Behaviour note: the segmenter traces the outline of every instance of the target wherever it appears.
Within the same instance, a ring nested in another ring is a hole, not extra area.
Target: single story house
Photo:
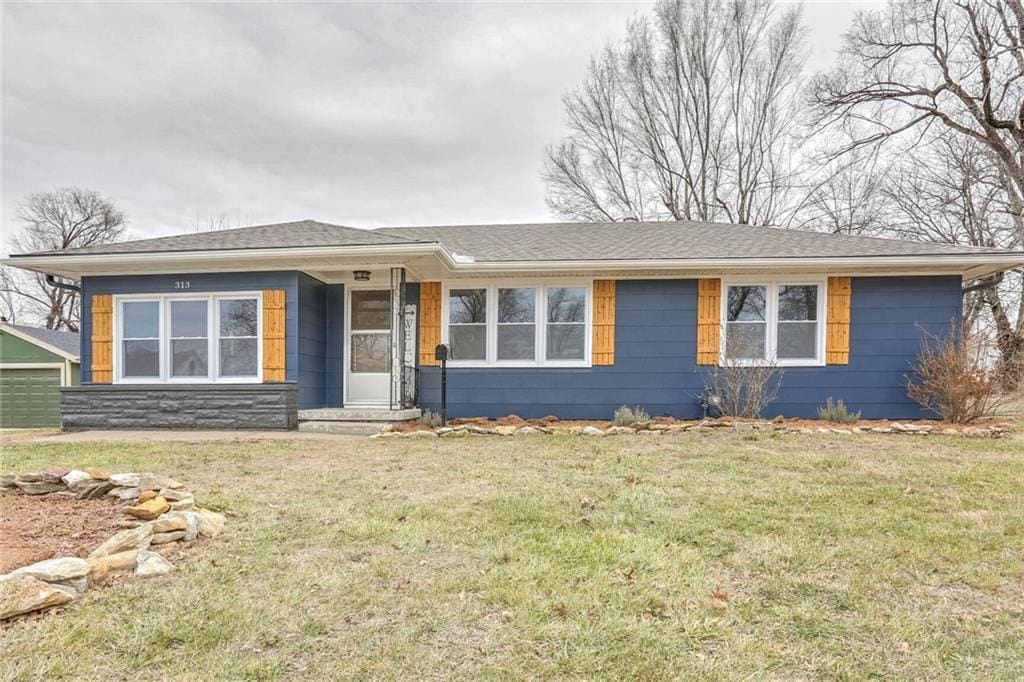
[[[812,417],[827,398],[841,399],[868,419],[928,417],[906,394],[905,384],[926,333],[942,334],[961,314],[962,293],[969,283],[1024,264],[1022,252],[694,221],[488,225],[360,229],[308,220],[13,256],[7,264],[78,281],[82,291],[82,385],[63,389],[64,427],[295,428],[299,420],[346,419],[360,409],[381,410],[397,418],[440,407],[441,374],[434,347],[447,343],[447,415],[608,419],[620,405],[639,405],[654,415],[698,418],[709,368],[726,363],[759,364],[773,357],[784,370],[781,389],[769,415]]]
[[[80,374],[79,349],[79,333],[18,325],[0,322],[0,428],[32,428],[61,426],[60,400],[62,387],[78,386]]]

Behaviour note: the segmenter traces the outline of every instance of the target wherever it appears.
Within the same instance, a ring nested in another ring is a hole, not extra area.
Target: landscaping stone
[[[13,474],[4,474],[0,476],[0,488],[15,488],[17,487],[16,483],[17,477]]]
[[[407,433],[407,437],[412,438],[437,438],[438,434],[432,431],[419,430]]]
[[[16,482],[17,488],[24,493],[30,495],[41,495],[66,490],[65,485],[58,478],[58,482],[42,481],[36,482],[20,480]]]
[[[633,428],[625,426],[613,426],[605,431],[606,435],[618,435],[633,434],[637,432]]]
[[[452,429],[443,433],[439,433],[438,435],[443,438],[464,438],[470,435],[468,431],[464,429]]]
[[[94,574],[98,572],[105,573],[133,569],[136,563],[138,551],[134,549],[98,557],[91,557],[86,560],[90,565]]]
[[[654,430],[647,429],[643,430],[637,431],[637,435],[650,437],[651,436],[659,436],[663,435],[664,431],[658,430]]]
[[[107,480],[110,478],[110,474],[100,469],[93,467],[84,467],[83,470],[87,473],[93,478],[99,480]]]
[[[195,510],[197,507],[193,497],[190,496],[169,504],[170,511],[174,512],[181,511],[188,511]]]
[[[90,553],[89,558],[103,557],[133,549],[143,549],[149,546],[152,536],[152,528],[148,523],[117,533]]]
[[[70,472],[70,469],[62,467],[53,467],[39,472],[41,482],[62,483],[63,476]]]
[[[77,490],[77,499],[96,499],[104,496],[113,489],[113,484],[107,480],[97,479],[92,479],[91,483],[82,483]]]
[[[150,523],[154,535],[162,533],[177,531],[184,531],[188,525],[186,519],[180,516],[170,516],[165,514]]]
[[[153,520],[169,510],[170,506],[166,499],[158,496],[131,507],[127,507],[123,510],[128,514],[144,520]]]
[[[137,557],[135,571],[135,575],[141,577],[150,577],[164,575],[168,574],[172,570],[172,566],[164,557],[157,553],[146,550],[140,550]]]
[[[188,498],[192,496],[187,490],[168,488],[161,488],[157,494],[170,502],[173,502]]]
[[[84,559],[73,557],[61,557],[42,561],[16,569],[12,574],[19,575],[29,575],[46,582],[53,582],[84,577],[90,572],[90,564]]]
[[[58,581],[47,581],[51,586],[68,591],[73,598],[76,598],[88,590],[90,586],[90,576],[81,576]]]
[[[513,425],[499,425],[494,428],[495,433],[499,435],[506,436],[510,436],[514,434],[518,427]]]
[[[109,477],[109,480],[113,482],[115,486],[129,488],[139,488],[140,475],[135,473],[122,473],[120,474],[114,474]]]
[[[173,531],[153,534],[151,540],[151,546],[161,545],[166,543],[175,542],[179,540],[183,540],[186,534],[184,530]]]
[[[137,499],[140,493],[139,488],[135,487],[115,487],[106,493],[107,496],[115,497],[122,500],[133,500]]]
[[[225,524],[225,517],[219,513],[204,509],[198,509],[195,513],[198,519],[198,533],[206,537],[217,537],[222,531]]]
[[[82,484],[89,484],[90,486],[94,484],[94,478],[87,472],[80,470],[71,470],[61,478],[62,481],[71,491],[78,492]]]
[[[190,542],[195,540],[198,535],[199,529],[199,517],[197,513],[192,511],[172,511],[163,515],[156,521],[151,523],[158,523],[163,520],[176,519],[180,519],[185,522],[184,531],[185,531],[184,542]]]
[[[0,578],[0,620],[42,609],[61,605],[71,601],[73,597],[66,591],[52,586],[45,582],[30,575],[21,574]]]
[[[137,502],[140,503],[148,501],[157,497],[157,492],[153,490],[147,490],[140,488],[140,494],[138,498]]]
[[[591,426],[588,425],[582,428],[579,433],[584,436],[597,437],[601,437],[605,436],[605,432],[597,427]]]

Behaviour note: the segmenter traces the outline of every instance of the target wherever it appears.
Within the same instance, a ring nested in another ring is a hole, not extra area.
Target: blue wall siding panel
[[[298,356],[299,410],[326,406],[327,370],[327,342],[326,338],[327,320],[327,285],[301,272],[298,276],[299,316],[297,348]]]
[[[344,286],[340,284],[326,285],[327,306],[326,315],[326,378],[325,407],[342,407],[343,401],[344,362],[343,358],[344,346],[344,300]]]
[[[696,335],[696,282],[692,280],[622,280],[617,283],[616,320],[616,365],[579,369],[450,369],[448,377],[448,415],[497,417],[513,413],[530,419],[551,414],[564,418],[608,419],[620,404],[640,405],[655,415],[695,418],[700,416],[699,396],[705,388],[705,371],[695,365]],[[853,410],[861,410],[865,418],[920,418],[930,416],[906,397],[905,382],[920,348],[924,332],[940,334],[947,330],[951,320],[960,320],[960,277],[923,277],[854,278],[851,311],[851,354],[848,366],[785,368],[778,398],[766,415],[816,417],[816,409],[829,397],[844,399]],[[439,408],[439,369],[421,368],[421,404],[430,409]]]
[[[298,347],[296,341],[298,337],[298,273],[289,271],[256,272],[154,275],[86,277],[82,278],[81,355],[82,383],[91,383],[91,296],[95,294],[126,294],[201,293],[239,291],[258,291],[266,289],[282,289],[286,291],[286,345],[287,381],[298,381]],[[189,289],[185,291],[174,288],[177,281],[189,281]]]

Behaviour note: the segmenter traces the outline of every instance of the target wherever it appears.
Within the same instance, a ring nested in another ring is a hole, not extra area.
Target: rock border
[[[0,621],[72,602],[93,587],[105,583],[112,573],[131,571],[136,578],[164,575],[173,570],[168,558],[179,547],[190,543],[201,537],[217,537],[222,531],[226,520],[223,514],[197,506],[192,493],[175,479],[151,473],[132,473],[110,474],[92,467],[79,469],[53,468],[30,474],[0,476],[0,493],[31,495],[63,494],[82,499],[110,497],[125,501],[134,500],[136,504],[124,507],[125,513],[138,520],[137,524],[115,534],[102,543],[85,558],[66,556],[49,559],[16,569],[0,577]]]
[[[601,437],[621,435],[656,436],[672,433],[707,432],[725,429],[740,431],[759,431],[776,433],[853,435],[862,434],[941,435],[974,438],[1001,438],[1011,431],[1010,427],[1000,424],[954,428],[914,422],[892,422],[887,426],[828,426],[814,427],[789,425],[783,420],[744,420],[708,419],[695,422],[660,423],[646,422],[628,426],[611,426],[606,428],[590,425],[559,426],[557,421],[542,425],[532,424],[483,426],[471,423],[432,429],[426,427],[416,430],[402,431],[387,427],[380,433],[371,435],[370,438],[454,438],[474,436],[521,436],[555,434],[564,434],[588,437]]]

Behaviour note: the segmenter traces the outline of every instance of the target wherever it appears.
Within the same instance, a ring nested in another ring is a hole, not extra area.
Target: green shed
[[[0,428],[24,428],[57,427],[61,426],[60,397],[61,387],[80,384],[79,333],[0,323]]]

